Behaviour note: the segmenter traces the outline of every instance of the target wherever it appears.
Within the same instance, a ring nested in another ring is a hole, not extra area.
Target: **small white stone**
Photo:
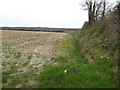
[[[64,70],[64,73],[67,73],[67,70]]]

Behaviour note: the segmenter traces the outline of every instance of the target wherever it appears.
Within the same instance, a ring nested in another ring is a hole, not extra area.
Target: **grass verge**
[[[98,62],[92,63],[88,63],[87,60],[82,53],[79,47],[79,45],[76,39],[71,35],[75,35],[73,34],[68,36],[62,41],[57,42],[56,49],[57,47],[55,54],[56,52],[56,57],[52,59],[59,64],[57,64],[57,66],[46,68],[40,75],[36,76],[36,79],[39,83],[34,86],[34,87],[41,88],[113,88],[117,87],[117,75],[113,70],[113,69],[117,64],[114,60],[106,58],[98,58],[100,59],[96,61]],[[58,46],[60,48],[57,48]]]

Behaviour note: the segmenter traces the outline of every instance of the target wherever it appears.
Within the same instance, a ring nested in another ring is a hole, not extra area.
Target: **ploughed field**
[[[56,42],[61,40],[69,34],[64,33],[46,32],[41,32],[23,31],[15,31],[5,30],[3,31],[2,32],[2,53],[3,51],[2,60],[2,66],[3,80],[2,85],[3,83],[3,87],[9,87],[9,82],[12,82],[13,79],[11,78],[13,77],[27,73],[31,71],[37,74],[39,74],[43,69],[43,67],[54,63],[52,62],[51,57],[52,59],[55,54],[55,50],[56,51],[54,47]],[[32,84],[33,84],[36,82],[31,78],[30,77],[28,81],[26,81],[28,87]],[[14,87],[23,87],[23,86],[18,84]]]

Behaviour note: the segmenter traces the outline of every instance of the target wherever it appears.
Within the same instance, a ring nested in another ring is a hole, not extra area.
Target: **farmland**
[[[36,73],[40,73],[43,69],[43,66],[47,65],[52,63],[51,59],[54,55],[53,56],[54,49],[54,45],[57,41],[62,39],[68,35],[65,33],[64,34],[62,33],[42,32],[37,32],[19,31],[10,31],[4,30],[6,31],[2,31],[2,46],[3,55],[2,60],[3,70],[2,68],[3,73],[10,73],[11,76],[14,75],[12,76],[16,75],[29,72],[31,70],[32,70]],[[8,82],[7,78],[5,82],[5,83]],[[4,80],[3,82],[3,87],[4,85]],[[19,88],[19,85],[18,86]]]
[[[2,33],[2,73],[2,87],[5,88],[87,88],[85,87],[92,88],[99,88],[103,87],[108,88],[112,88],[117,87],[117,71],[116,65],[117,67],[117,63],[115,60],[110,57],[106,56],[99,57],[95,60],[91,62],[90,58],[86,58],[87,54],[83,54],[82,50],[85,48],[81,48],[79,42],[77,38],[78,33],[74,32],[67,33],[63,32],[64,33],[56,32],[43,32],[23,31],[7,30],[3,30]],[[104,53],[102,48],[101,51],[97,51],[100,56],[102,51],[105,56],[109,52],[105,51]],[[83,40],[85,36],[83,36],[82,40],[81,40],[85,45],[84,41]],[[95,43],[99,43],[97,42],[93,42],[93,44]],[[95,38],[99,39],[98,37]],[[90,39],[93,40],[95,39]]]

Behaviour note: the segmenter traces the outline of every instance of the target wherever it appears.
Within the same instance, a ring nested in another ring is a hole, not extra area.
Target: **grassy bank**
[[[79,43],[80,41],[80,46],[82,49],[82,51],[86,56],[89,60],[89,62],[94,62],[100,58],[103,57],[107,57],[112,59],[114,59],[112,58],[117,59],[117,55],[118,55],[119,54],[115,53],[114,54],[116,54],[116,56],[114,55],[113,54],[113,52],[116,50],[118,50],[117,43],[115,46],[113,41],[113,43],[111,43],[110,38],[109,38],[107,33],[106,30],[105,30],[102,28],[98,26],[94,27],[93,27],[86,29],[81,30],[80,34]]]
[[[67,36],[63,41],[61,41],[57,42],[56,46],[57,50],[55,53],[56,53],[56,57],[54,58],[53,59],[56,64],[56,65],[53,66],[45,69],[41,74],[36,77],[36,81],[40,82],[33,87],[42,88],[40,87],[45,88],[82,88],[103,88],[110,88],[110,87],[112,88],[117,86],[117,75],[113,70],[117,64],[115,61],[109,58],[105,57],[100,58],[94,63],[89,63],[88,61],[82,53],[80,48],[79,45],[79,44],[75,38],[74,34]]]

